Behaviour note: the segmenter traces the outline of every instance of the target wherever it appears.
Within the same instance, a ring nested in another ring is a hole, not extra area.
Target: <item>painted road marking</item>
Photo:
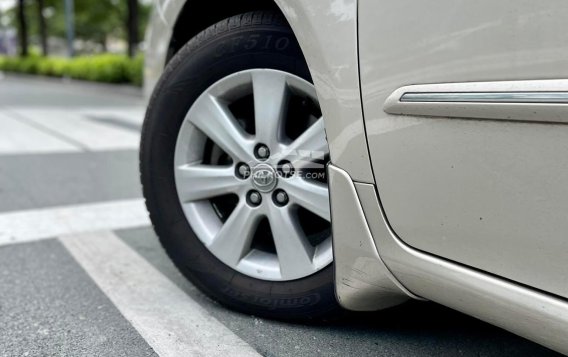
[[[140,139],[139,133],[106,124],[93,121],[86,118],[78,112],[74,111],[68,111],[57,109],[18,109],[16,113],[20,116],[49,131],[66,138],[71,141],[79,143],[87,150],[92,151],[99,151],[129,149],[137,149],[139,145]]]
[[[7,115],[7,112],[0,111],[0,155],[23,154],[63,153],[82,151],[81,148],[66,141],[49,134],[44,131],[34,127],[11,116]]]
[[[144,119],[146,109],[144,105],[139,107],[116,108],[82,108],[78,109],[79,113],[84,116],[106,117],[113,118],[119,118],[126,121],[130,122],[133,124],[141,125]]]
[[[184,356],[260,356],[253,348],[213,317],[202,307],[111,232],[101,232],[59,237],[61,241],[78,262],[116,306],[123,315],[135,328],[149,344],[159,356],[165,357]]]
[[[150,222],[143,199],[133,199],[131,200],[123,200],[48,208],[9,212],[0,214],[0,245],[12,244],[51,238],[62,235],[102,230],[109,230],[124,229],[149,226]]]

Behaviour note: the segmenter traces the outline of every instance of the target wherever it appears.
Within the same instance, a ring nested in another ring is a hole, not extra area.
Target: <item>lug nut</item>
[[[249,177],[250,175],[250,167],[246,164],[242,163],[237,166],[237,173],[240,178],[245,179]]]
[[[256,150],[256,154],[257,158],[262,159],[267,159],[270,155],[270,151],[268,147],[265,145],[261,144],[257,146]]]
[[[286,163],[282,165],[282,171],[286,174],[290,174],[292,172],[292,168],[291,164],[287,163]]]
[[[289,162],[287,161],[285,161],[280,163],[280,170],[284,177],[289,177],[293,175],[294,171],[294,169],[293,165]]]
[[[287,193],[285,191],[279,190],[280,191],[276,191],[274,195],[274,198],[277,204],[283,206],[287,204],[289,200]]]
[[[257,206],[261,203],[262,199],[261,195],[259,192],[255,191],[251,191],[248,195],[248,199],[249,203],[255,206]]]

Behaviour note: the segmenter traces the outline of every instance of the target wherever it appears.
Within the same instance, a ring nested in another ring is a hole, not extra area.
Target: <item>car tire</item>
[[[310,74],[301,50],[286,20],[278,13],[263,11],[241,14],[224,20],[204,30],[187,43],[170,61],[150,100],[143,128],[140,155],[140,169],[144,195],[153,225],[166,252],[185,277],[209,296],[226,306],[245,313],[266,317],[287,320],[327,319],[336,317],[342,312],[335,298],[333,263],[328,264],[312,274],[301,278],[284,280],[264,279],[245,274],[226,264],[210,251],[188,220],[179,196],[179,188],[176,184],[175,163],[176,148],[184,122],[191,108],[205,91],[221,79],[243,71],[259,69],[278,71],[311,83]]]

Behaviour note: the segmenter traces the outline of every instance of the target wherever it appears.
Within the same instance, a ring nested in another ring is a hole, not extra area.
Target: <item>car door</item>
[[[400,239],[414,248],[560,296],[568,297],[568,67],[568,2],[561,0],[380,0],[359,0],[359,48],[361,88],[369,149],[377,187],[387,219]]]

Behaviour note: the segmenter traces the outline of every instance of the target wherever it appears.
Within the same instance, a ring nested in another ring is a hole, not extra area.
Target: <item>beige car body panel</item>
[[[566,300],[554,297],[494,276],[489,275],[419,251],[408,246],[398,238],[387,222],[375,189],[372,185],[356,184],[359,201],[364,211],[372,234],[382,259],[402,285],[414,293],[496,325],[562,353],[568,354],[568,304]],[[343,186],[335,189],[348,190],[348,176],[343,172]]]
[[[434,2],[402,0],[275,0],[290,23],[306,56],[322,106],[333,165],[329,169],[337,295],[341,304],[350,310],[367,311],[385,308],[411,298],[432,300],[480,318],[567,354],[568,304],[565,300],[469,267],[472,262],[524,281],[533,281],[538,274],[559,270],[558,261],[564,241],[546,240],[541,242],[560,244],[547,250],[528,252],[522,244],[532,243],[517,225],[528,226],[533,220],[541,229],[544,219],[556,225],[536,236],[541,239],[559,230],[562,192],[550,192],[529,180],[542,180],[550,188],[559,188],[568,174],[561,167],[568,159],[560,157],[568,145],[565,125],[488,121],[425,117],[426,112],[413,113],[384,111],[400,104],[394,98],[408,86],[454,82],[515,81],[568,78],[568,68],[561,60],[568,57],[568,48],[559,46],[564,35],[562,30],[568,9],[561,0],[530,1],[526,0],[441,0]],[[169,39],[185,0],[161,0],[147,35],[146,94],[150,93],[165,65]],[[506,260],[484,261],[484,256],[494,254],[490,242],[501,248],[508,247],[527,261],[519,265],[506,250]],[[544,286],[556,292],[563,290],[557,277],[544,277]],[[465,236],[438,235],[446,229],[453,233],[476,232]],[[488,240],[495,232],[514,239]],[[458,166],[462,159],[471,160],[469,168]],[[375,177],[384,207],[383,212],[375,186]],[[483,161],[491,150],[500,154]],[[455,161],[453,171],[447,168],[448,160]],[[429,249],[419,250],[412,246],[422,244]],[[498,191],[505,186],[515,191]],[[444,229],[440,223],[454,223]],[[527,164],[537,171],[527,172]],[[525,158],[520,164],[511,159]],[[476,150],[465,150],[464,143]],[[542,289],[543,282],[532,285]],[[543,263],[545,256],[554,258]]]
[[[173,28],[186,0],[156,0],[151,16],[150,22],[145,37],[147,50],[145,54],[144,79],[144,95],[149,98],[161,75],[166,64],[168,54],[170,39],[172,38]]]
[[[373,183],[373,178],[369,158],[361,105],[359,82],[357,41],[357,0],[276,0],[291,25],[303,51],[316,87],[324,118],[332,162],[349,171],[353,178],[359,181]]]
[[[568,299],[568,125],[568,105],[551,103],[411,103],[399,101],[401,92],[461,93],[474,92],[568,91],[567,80],[544,80],[568,78],[568,34],[564,29],[568,15],[568,3],[561,0],[527,1],[523,0],[441,0],[434,2],[403,0],[360,0],[360,53],[363,103],[371,158],[378,188],[388,221],[399,237],[412,247],[558,295]]]
[[[354,183],[345,171],[330,164],[328,170],[332,185],[331,199],[334,234],[339,233],[339,237],[334,236],[334,249],[338,240],[343,251],[336,251],[337,292],[343,305],[357,311],[359,307],[371,307],[374,299],[376,308],[382,304],[389,306],[406,295],[416,298],[416,294],[491,323],[532,340],[564,354],[568,354],[567,333],[568,317],[568,302],[500,278],[495,277],[419,251],[407,245],[398,238],[387,222],[374,185]],[[371,233],[374,247],[381,253],[378,258],[367,251],[370,246],[366,239],[368,235],[363,232],[359,233],[356,239],[344,239],[353,236],[354,223]],[[370,274],[361,274],[362,267]],[[362,290],[358,295],[354,290]],[[378,271],[382,274],[372,274]],[[361,300],[365,295],[367,299]]]

